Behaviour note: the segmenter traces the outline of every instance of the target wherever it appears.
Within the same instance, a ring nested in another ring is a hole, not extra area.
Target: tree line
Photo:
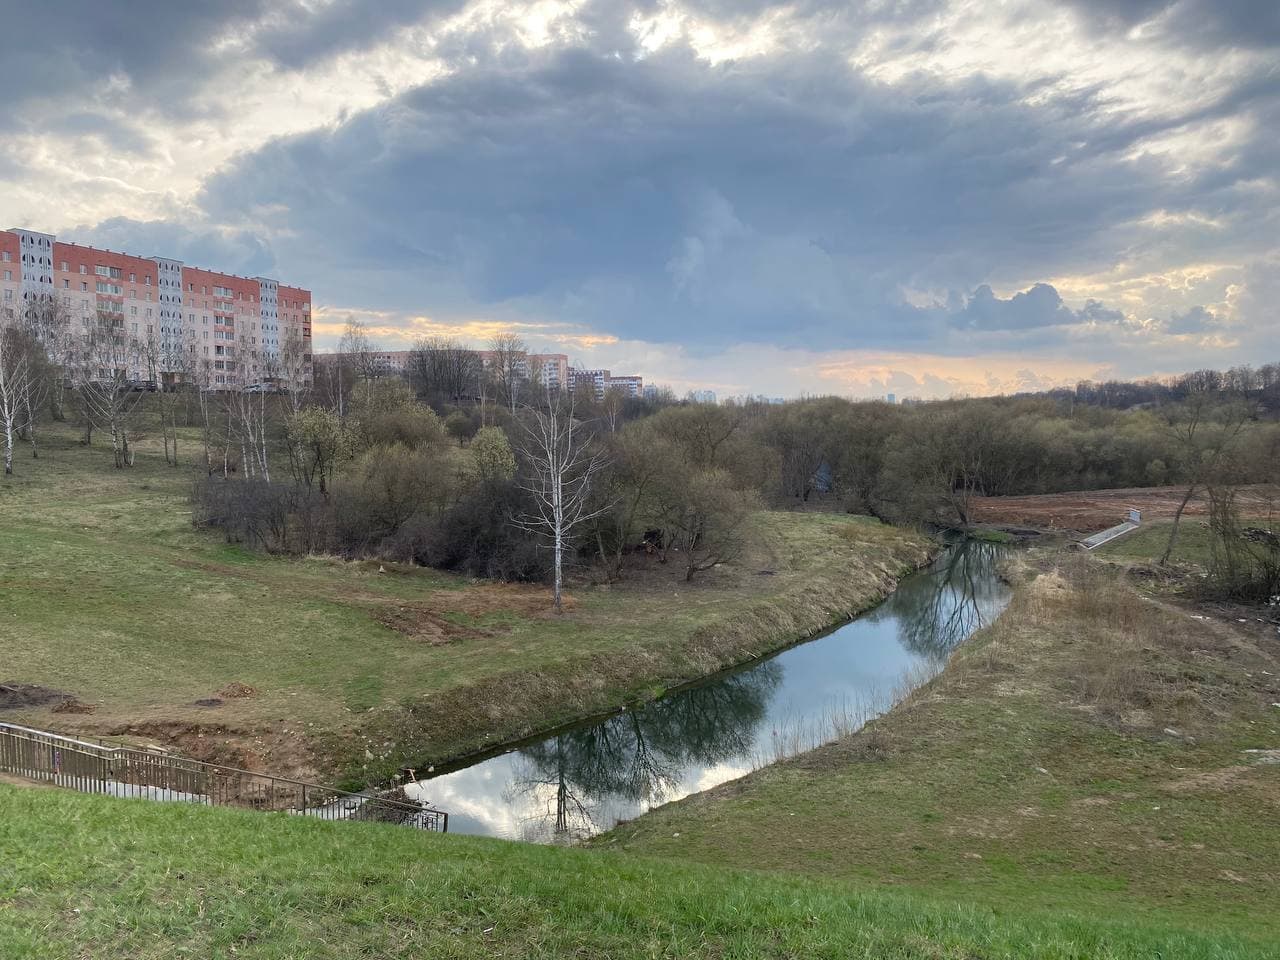
[[[605,580],[624,578],[637,563],[667,565],[687,580],[740,557],[750,541],[753,514],[762,507],[864,513],[892,523],[969,526],[975,497],[1176,484],[1186,495],[1215,498],[1218,530],[1233,532],[1231,564],[1259,568],[1271,562],[1257,524],[1240,519],[1229,490],[1280,479],[1275,366],[1200,372],[1140,387],[1138,402],[1119,408],[1114,384],[1097,396],[1088,384],[1066,392],[898,405],[822,396],[778,404],[754,400],[705,405],[664,391],[644,398],[547,388],[527,363],[528,350],[515,336],[496,338],[486,355],[439,337],[417,344],[403,376],[380,371],[366,333],[355,324],[309,382],[300,359],[283,362],[270,383],[220,388],[198,370],[180,368],[150,395],[120,374],[127,354],[148,349],[122,336],[118,322],[103,322],[98,335],[71,337],[31,321],[5,323],[0,340],[0,428],[4,428],[6,469],[20,443],[35,443],[41,419],[79,421],[87,445],[98,431],[109,436],[114,467],[127,468],[137,433],[160,428],[167,461],[179,463],[179,439],[196,437],[194,520],[269,551],[386,557],[501,579],[549,580],[558,604],[565,571],[576,567]],[[1253,544],[1262,559],[1238,557],[1237,541]],[[1258,592],[1274,580],[1260,574]]]

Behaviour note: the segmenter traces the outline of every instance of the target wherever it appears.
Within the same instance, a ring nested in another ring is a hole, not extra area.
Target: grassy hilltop
[[[5,956],[26,960],[195,957],[288,960],[366,957],[445,960],[588,957],[633,960],[703,958],[873,960],[1148,960],[1153,957],[1225,960],[1264,960],[1275,953],[1250,937],[1188,932],[1176,924],[1138,915],[1108,920],[1027,910],[995,912],[833,882],[709,868],[675,862],[455,836],[424,835],[389,826],[326,823],[274,815],[90,797],[59,791],[0,786],[0,942]],[[780,823],[760,823],[755,833],[783,832]]]

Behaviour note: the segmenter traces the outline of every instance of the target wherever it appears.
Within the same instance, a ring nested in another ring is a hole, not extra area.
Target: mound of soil
[[[63,701],[52,709],[54,713],[63,714],[92,714],[97,710],[96,705],[88,704],[74,698],[70,698]]]
[[[0,709],[11,709],[40,706],[56,702],[72,700],[72,696],[66,692],[31,684],[0,682]]]
[[[232,682],[217,692],[217,695],[222,698],[231,699],[248,698],[256,696],[257,692],[256,688],[249,685],[238,682]]]

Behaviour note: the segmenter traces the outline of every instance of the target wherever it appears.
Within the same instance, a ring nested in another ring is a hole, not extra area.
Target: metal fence
[[[99,744],[0,722],[0,771],[86,792],[165,801],[220,805],[309,816],[330,820],[378,821],[447,833],[448,813],[402,796],[348,792],[326,786],[174,756],[160,750]]]

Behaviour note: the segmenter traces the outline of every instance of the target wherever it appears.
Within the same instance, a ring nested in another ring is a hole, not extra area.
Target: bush
[[[528,512],[529,507],[522,491],[511,482],[471,491],[437,521],[416,546],[414,559],[427,565],[468,573],[474,576],[506,580],[539,581],[545,579],[550,569],[550,554],[530,533],[512,525],[511,520]]]
[[[336,531],[337,544],[344,553],[353,554],[382,551],[387,541],[395,541],[404,549],[400,534],[404,526],[417,518],[421,529],[423,519],[441,508],[441,496],[451,485],[447,467],[428,452],[396,444],[388,446],[376,446],[365,453],[338,479],[334,498],[338,505]]]

